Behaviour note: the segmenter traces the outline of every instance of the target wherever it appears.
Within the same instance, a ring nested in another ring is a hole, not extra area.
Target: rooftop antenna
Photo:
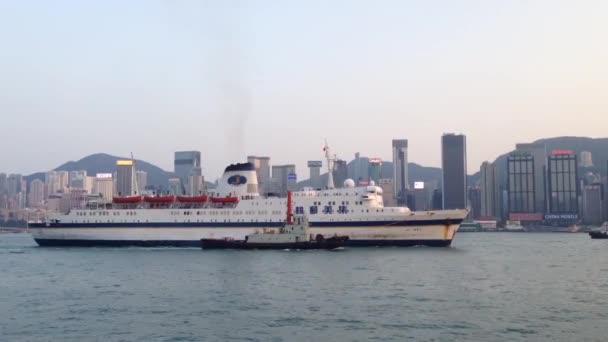
[[[323,149],[327,163],[328,173],[327,188],[330,189],[334,189],[334,184],[332,170],[333,170],[332,163],[331,155],[329,145],[328,147],[327,139],[325,139],[325,145]]]

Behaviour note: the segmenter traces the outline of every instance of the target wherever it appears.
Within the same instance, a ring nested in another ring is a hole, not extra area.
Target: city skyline
[[[295,163],[303,171],[308,159],[318,159],[325,137],[340,158],[348,159],[357,152],[389,161],[391,153],[389,138],[402,137],[409,140],[408,159],[427,166],[440,166],[440,137],[445,131],[465,134],[469,143],[468,170],[477,169],[481,163],[509,150],[517,142],[530,142],[545,136],[605,136],[607,101],[603,90],[608,74],[604,61],[608,53],[606,44],[597,44],[608,32],[606,2],[581,3],[538,1],[533,4],[509,2],[415,3],[394,2],[374,7],[364,3],[303,5],[278,3],[253,6],[243,3],[169,3],[165,2],[125,3],[112,1],[95,3],[39,3],[35,12],[26,3],[10,2],[0,4],[0,35],[5,45],[0,61],[2,100],[0,104],[6,140],[19,143],[26,133],[28,142],[5,152],[6,171],[27,174],[56,167],[55,161],[73,160],[98,151],[126,157],[133,151],[138,159],[150,160],[170,171],[174,150],[193,149],[203,152],[204,173],[216,177],[227,164],[242,161],[249,155],[272,155],[276,164]]]

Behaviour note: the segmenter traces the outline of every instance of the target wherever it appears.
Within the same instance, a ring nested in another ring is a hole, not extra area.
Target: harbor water
[[[451,248],[348,248],[337,251],[242,251],[163,248],[38,248],[28,234],[0,234],[0,341],[369,341],[606,341],[608,334],[608,240],[590,240],[587,234],[531,233],[472,233],[458,235]]]

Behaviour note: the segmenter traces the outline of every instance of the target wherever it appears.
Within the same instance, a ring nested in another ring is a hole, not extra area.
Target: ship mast
[[[330,153],[330,149],[328,145],[327,140],[325,140],[325,145],[323,149],[325,153],[325,157],[327,162],[328,173],[327,188],[330,189],[334,189],[333,172],[331,155]]]

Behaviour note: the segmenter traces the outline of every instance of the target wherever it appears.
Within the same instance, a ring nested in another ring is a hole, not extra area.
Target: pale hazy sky
[[[296,162],[301,178],[306,178],[305,160],[322,158],[321,144],[326,137],[339,157],[350,160],[354,153],[391,159],[391,138],[409,138],[409,161],[431,166],[440,165],[440,136],[447,131],[467,134],[469,173],[475,172],[481,163],[513,148],[514,144],[552,136],[568,135],[608,137],[608,1],[490,1],[152,1],[22,1],[0,0],[0,171],[28,173],[48,169],[95,152],[135,156],[171,170],[174,150],[193,149],[202,151],[204,174],[213,179],[230,162],[243,161],[248,154],[271,155],[273,164]]]

